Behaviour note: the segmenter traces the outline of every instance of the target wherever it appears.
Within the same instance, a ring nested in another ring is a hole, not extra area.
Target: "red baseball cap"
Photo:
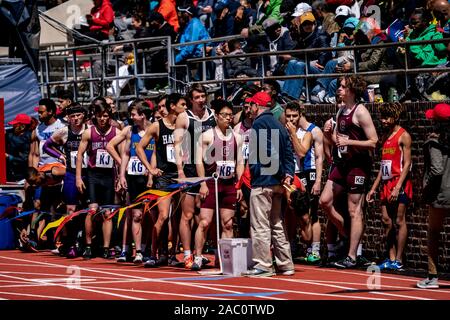
[[[265,107],[267,107],[267,104],[271,102],[272,100],[271,96],[266,92],[262,91],[257,93],[251,97],[251,102],[255,103],[260,106]]]
[[[17,114],[14,120],[13,120],[7,123],[10,125],[21,124],[30,124],[31,122],[31,117],[25,114]]]
[[[444,120],[449,119],[450,117],[450,104],[441,103],[436,105],[433,109],[430,109],[426,110],[425,115],[427,119]]]

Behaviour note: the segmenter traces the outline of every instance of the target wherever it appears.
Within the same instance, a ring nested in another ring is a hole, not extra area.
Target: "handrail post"
[[[50,72],[49,63],[50,63],[49,58],[49,54],[47,53],[45,54],[45,58],[46,64],[45,62],[46,76],[46,81],[47,97],[50,98],[51,92],[49,83],[50,81],[49,76]]]
[[[174,91],[171,84],[171,73],[172,67],[174,63],[173,55],[172,50],[172,46],[171,37],[169,36],[167,36],[167,52],[168,64],[167,69],[168,87],[169,89],[167,93],[172,94]]]
[[[310,103],[309,85],[309,66],[308,51],[305,51],[305,73],[306,79],[305,77],[306,91],[306,102],[309,103]],[[301,93],[300,91],[300,95],[301,97]]]
[[[72,59],[73,77],[73,93],[74,101],[76,101],[78,100],[77,79],[77,70],[76,55],[76,49],[73,49],[72,52]]]
[[[206,81],[206,61],[203,61],[202,64],[202,81]],[[202,57],[205,58],[206,56],[206,43],[203,43]]]
[[[135,85],[134,86],[135,92],[135,96],[138,97],[139,97],[139,93],[140,91],[138,87],[138,83],[139,81],[137,77],[138,73],[137,66],[138,66],[137,61],[138,58],[137,53],[137,43],[134,43],[133,47],[134,61],[133,60],[134,66],[134,81]],[[116,91],[116,96],[118,96],[117,92]]]

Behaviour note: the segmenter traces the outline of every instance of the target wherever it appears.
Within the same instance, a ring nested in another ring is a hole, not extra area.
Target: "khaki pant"
[[[290,247],[285,231],[281,217],[281,207],[283,192],[282,186],[273,186],[269,187],[264,187],[252,188],[250,196],[250,218],[252,243],[253,261],[256,263],[255,268],[267,271],[273,271],[271,250],[271,244],[273,244],[273,251],[278,271],[285,271],[294,269]]]

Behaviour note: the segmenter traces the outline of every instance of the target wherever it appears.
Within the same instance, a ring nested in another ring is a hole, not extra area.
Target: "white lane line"
[[[161,280],[149,278],[134,276],[103,271],[93,270],[89,268],[79,267],[80,272],[82,270],[90,272],[95,272],[100,273],[106,275],[110,275],[117,276],[123,278],[142,280],[146,280],[150,282],[161,283],[167,283],[174,284],[187,287],[192,287],[210,290],[226,292],[227,293],[233,293],[240,294],[243,292],[240,292],[229,290],[214,288],[210,288],[202,284],[196,284],[180,282],[173,281]],[[52,265],[58,266],[62,266],[60,265],[51,263],[35,261],[15,258],[9,257],[0,257],[1,258],[18,261],[22,261],[35,263],[41,265],[54,266]],[[205,297],[200,296],[197,298],[203,298],[208,299]],[[103,292],[105,295],[109,293]],[[5,275],[0,275],[1,276],[7,276]],[[126,271],[125,269],[121,271]]]
[[[0,292],[0,294],[9,295],[22,296],[31,297],[48,299],[67,300],[79,300],[81,299],[70,298],[66,298],[58,296],[43,295],[29,294],[22,293],[4,292]]]
[[[369,294],[373,294],[390,296],[395,297],[412,299],[421,300],[435,300],[433,299],[428,298],[413,296],[396,294],[383,292],[379,291],[372,290],[365,293]],[[333,288],[344,289],[354,291],[359,291],[359,289],[351,288],[347,288],[342,286],[320,283],[313,280],[301,280],[299,282],[312,284],[313,285],[324,286],[335,287]],[[284,279],[283,280],[296,282],[298,281],[296,281],[292,279]],[[367,285],[358,284],[356,285],[361,285],[367,288]],[[347,285],[349,284],[347,283],[343,283]],[[359,292],[354,292],[357,293]]]
[[[338,297],[353,300],[357,299],[366,300],[385,300],[387,299],[380,298],[366,297],[354,296],[344,295],[325,293],[309,292],[293,290],[285,289],[268,288],[264,287],[246,286],[223,284],[211,283],[210,286],[226,287],[239,288],[245,288],[258,290],[277,291],[281,291],[285,293],[292,293],[302,295],[320,296],[329,298],[330,299],[334,297]],[[280,278],[274,278],[276,280]]]
[[[139,298],[130,296],[122,295],[95,290],[82,288],[83,287],[76,287],[75,285],[74,289],[77,290],[85,291],[102,294],[121,298],[137,300],[146,300]],[[64,288],[68,290],[69,290],[68,286],[55,283],[51,283],[47,282],[48,283],[32,280],[34,279],[28,279],[17,277],[1,274],[0,273],[0,277],[4,277],[12,279],[27,281],[33,283],[40,283],[44,286],[55,286]],[[59,297],[59,299],[64,299],[63,297]]]
[[[87,288],[94,288],[107,290],[112,291],[125,291],[134,293],[155,294],[155,295],[170,296],[191,298],[198,298],[203,299],[203,298],[211,300],[235,300],[233,299],[223,298],[213,297],[197,296],[199,295],[183,294],[166,292],[154,291],[150,291],[134,289],[126,288],[118,288],[104,287],[100,287],[92,286],[88,285]]]
[[[386,288],[398,289],[402,289],[406,291],[410,290],[414,291],[423,292],[427,291],[430,292],[436,292],[449,293],[449,291],[440,290],[436,289],[423,289],[415,287],[406,286],[392,285],[388,285],[381,283],[380,284],[381,288],[385,289]],[[364,287],[368,287],[366,283],[345,282],[340,281],[320,280],[310,280],[316,282],[329,283],[342,284],[355,285],[359,285]],[[309,280],[304,280],[307,281]]]
[[[328,272],[357,275],[359,276],[368,277],[369,275],[368,273],[364,271],[356,272],[349,270],[338,270],[330,268],[318,268],[302,265],[295,269],[298,271],[302,269],[312,270],[317,271]],[[392,276],[381,273],[380,276],[381,278],[395,280],[410,282],[416,283],[419,279],[420,281],[422,279],[414,276],[410,276],[404,275],[400,277],[398,277]],[[450,285],[450,281],[443,281],[439,280],[439,283],[443,285]],[[447,293],[450,293],[448,290]]]

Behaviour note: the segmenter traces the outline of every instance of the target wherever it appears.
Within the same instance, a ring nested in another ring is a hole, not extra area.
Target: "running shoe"
[[[160,255],[157,260],[157,262],[156,260],[157,266],[167,266],[168,264],[168,257],[165,255]]]
[[[127,261],[127,253],[126,251],[122,251],[117,259],[118,264],[119,263],[122,263]]]
[[[394,262],[389,259],[385,259],[382,263],[377,266],[381,269],[379,270],[390,270],[392,265],[392,264]]]
[[[425,279],[420,281],[416,284],[418,288],[425,289],[438,289],[439,287],[438,278],[434,278],[430,279],[431,278],[427,278]]]
[[[321,259],[320,254],[318,253],[313,252],[313,253],[308,254],[306,258],[306,262],[310,264],[316,264],[320,263]]]
[[[183,264],[183,263],[179,261],[176,257],[177,256],[170,256],[168,260],[168,266],[174,267],[178,267]]]
[[[52,250],[51,249],[51,253],[55,255],[59,255],[60,253],[59,248],[56,248]]]
[[[78,257],[77,256],[77,252],[75,246],[71,246],[66,256],[66,257],[70,259]]]
[[[106,259],[109,259],[111,257],[109,248],[105,248],[103,249],[102,258]]]
[[[206,257],[202,255],[201,257],[202,259],[202,265],[206,265],[210,263],[211,261]]]
[[[291,276],[295,274],[295,270],[293,268],[292,270],[288,270],[282,271],[279,272],[279,275],[287,276]]]
[[[402,263],[398,260],[394,260],[391,264],[391,269],[394,270],[400,271],[404,271],[404,267]]]
[[[253,277],[270,277],[276,274],[273,273],[275,272],[263,270],[261,269],[254,268],[252,269],[241,273],[242,276]]]
[[[356,268],[357,264],[357,262],[353,259],[350,257],[348,256],[344,259],[339,261],[334,264],[336,268],[345,269],[352,268]]]
[[[135,257],[133,261],[134,264],[141,264],[143,261],[143,256],[141,252],[137,252]]]
[[[144,263],[144,267],[147,268],[153,268],[157,267],[157,261],[156,257],[151,256],[148,261]]]
[[[377,263],[370,261],[361,255],[356,257],[356,261],[357,267],[361,267],[366,268],[372,265],[374,265]]]
[[[90,246],[87,246],[85,249],[84,253],[83,251],[83,259],[87,260],[92,258],[92,251]]]
[[[202,266],[203,257],[201,256],[195,256],[194,261],[192,265],[191,270],[196,271],[197,271],[201,270]]]
[[[189,271],[192,267],[194,261],[192,260],[194,260],[192,255],[188,255],[190,256],[185,256],[184,259],[184,263],[185,269],[189,269]]]

